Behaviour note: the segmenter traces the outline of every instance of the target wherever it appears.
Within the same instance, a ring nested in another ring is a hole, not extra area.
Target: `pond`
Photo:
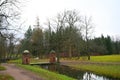
[[[60,73],[58,74],[63,74],[67,76],[72,77],[78,80],[118,80],[120,79],[111,78],[105,77],[107,76],[102,76],[89,72],[78,70],[75,69],[67,66],[61,65],[39,65],[43,68],[54,72]]]

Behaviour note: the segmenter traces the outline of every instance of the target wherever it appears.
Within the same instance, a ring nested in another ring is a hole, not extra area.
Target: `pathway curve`
[[[4,71],[0,71],[0,74],[8,74],[12,76],[12,78],[13,76],[15,80],[44,80],[37,75],[31,72],[18,67],[17,68],[15,64],[11,64],[3,63],[1,65],[5,67],[7,69]]]

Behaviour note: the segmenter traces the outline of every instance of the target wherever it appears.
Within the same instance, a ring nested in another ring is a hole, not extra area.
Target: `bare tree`
[[[90,60],[90,56],[89,47],[89,40],[93,32],[94,26],[93,28],[91,17],[86,17],[86,15],[83,19],[83,23],[84,33],[86,43],[85,46],[85,54],[89,55],[88,56],[88,60]]]
[[[76,42],[80,42],[75,40],[77,40],[76,34],[78,37],[79,35],[77,35],[78,33],[79,32],[78,27],[80,28],[81,27],[80,22],[81,24],[81,19],[79,18],[81,18],[76,10],[68,10],[66,11],[62,12],[64,13],[59,13],[54,21],[53,25],[54,24],[55,24],[54,26],[56,27],[55,34],[54,39],[55,37],[54,43],[55,43],[54,45],[56,46],[55,49],[56,50],[58,54],[57,53],[58,59],[59,62],[59,53],[64,53],[62,52],[68,53],[69,58],[73,57],[72,56],[72,53],[77,51],[75,51],[76,49],[76,47],[78,47],[76,43]]]
[[[55,40],[54,38],[55,43],[52,43],[57,47],[52,47],[56,50],[57,54],[57,62],[59,63],[60,54],[62,51],[62,49],[61,49],[63,45],[62,43],[63,41],[63,32],[65,25],[65,17],[66,17],[65,13],[59,13],[58,15],[57,13],[57,17],[54,19],[54,23],[56,28],[56,34],[52,37],[55,37]],[[53,42],[53,41],[52,40],[52,42]]]
[[[17,30],[15,28],[16,26],[14,27],[12,26],[17,24],[16,21],[18,20],[19,16],[18,15],[20,14],[18,6],[20,2],[17,0],[0,0],[0,41],[2,42],[1,46],[2,46],[0,50],[0,55],[2,58],[3,56],[5,60],[7,57],[7,52],[11,51],[10,52],[12,53],[14,49],[14,43],[12,41],[13,37],[14,36],[10,34],[15,32],[13,31]],[[8,42],[10,39],[10,46],[11,46],[9,50],[7,49],[8,45],[9,42]]]
[[[19,10],[17,6],[19,2],[16,0],[0,0],[0,36],[3,37],[7,37],[9,36],[5,36],[6,32],[8,33],[9,30],[13,30],[15,28],[11,28],[9,27],[13,25],[10,24],[15,24],[14,21],[16,17],[17,19],[19,14],[20,14]]]
[[[78,29],[75,27],[79,27],[75,24],[80,24],[81,20],[81,17],[79,16],[77,11],[75,10],[70,11],[72,10],[69,11],[69,10],[65,12],[66,17],[65,18],[67,25],[67,26],[69,29],[69,34],[68,41],[67,41],[69,45],[68,44],[69,48],[68,51],[69,49],[69,56],[71,59],[73,50],[74,43],[72,42],[76,42],[72,39],[75,39],[75,35],[74,35],[76,31],[77,32],[78,31],[74,29]],[[74,31],[75,31],[75,32],[74,32]]]

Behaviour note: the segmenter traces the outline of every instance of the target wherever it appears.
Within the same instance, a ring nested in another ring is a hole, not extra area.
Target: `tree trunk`
[[[73,57],[72,56],[72,49],[70,45],[69,47],[69,58]]]
[[[88,60],[90,60],[90,54],[88,52]]]

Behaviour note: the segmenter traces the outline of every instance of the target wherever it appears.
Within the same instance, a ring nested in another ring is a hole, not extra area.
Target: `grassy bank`
[[[70,64],[72,65],[68,65],[75,68],[81,70],[89,71],[97,74],[104,75],[109,77],[120,78],[120,65],[97,65],[93,64],[95,65],[91,64],[78,64],[74,65]]]
[[[120,55],[106,55],[102,56],[91,56],[91,60],[89,62],[86,58],[86,60],[84,59],[83,61],[81,57],[79,60],[67,60],[71,62],[76,62],[76,61],[80,63],[72,64],[66,64],[69,66],[73,67],[77,69],[89,71],[94,73],[107,76],[116,78],[120,78],[120,65],[108,64],[110,65],[106,64],[110,62],[111,63],[120,63]],[[94,62],[94,64],[91,64],[91,62]],[[98,62],[102,62],[100,63],[98,65]],[[79,62],[82,61],[82,63]],[[103,61],[104,64],[102,64]],[[64,63],[64,60],[63,61]]]
[[[41,68],[37,66],[24,65],[20,64],[22,63],[22,60],[20,59],[18,60],[12,60],[7,63],[14,63],[18,65],[18,66],[23,68],[27,70],[29,70],[37,74],[41,77],[46,80],[76,80],[72,78],[58,73],[52,72],[49,71]],[[41,59],[39,60],[35,59],[31,59],[32,61],[31,60],[32,64],[34,61],[34,63],[39,62],[48,62],[48,59]]]
[[[23,65],[19,64],[17,65],[27,70],[29,70],[37,74],[41,77],[45,79],[46,80],[75,80],[75,79],[68,77],[67,76],[56,73],[52,72],[49,71],[36,66]]]
[[[0,74],[0,80],[14,80],[14,78],[8,75],[4,75]]]

